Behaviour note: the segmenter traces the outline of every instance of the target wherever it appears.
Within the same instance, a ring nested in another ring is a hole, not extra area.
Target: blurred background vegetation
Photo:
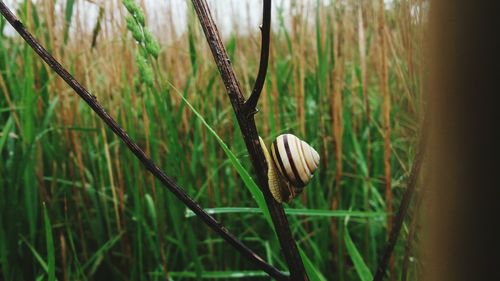
[[[272,40],[269,71],[256,118],[260,134],[268,144],[280,133],[290,132],[309,142],[321,155],[320,170],[303,195],[286,207],[297,210],[289,218],[295,238],[314,266],[328,280],[357,280],[364,279],[360,264],[374,272],[388,233],[388,216],[397,208],[413,158],[422,104],[423,74],[422,54],[426,19],[426,2],[422,0],[378,1],[273,1]],[[0,280],[51,280],[54,273],[58,280],[171,280],[222,279],[265,280],[269,279],[205,226],[152,177],[61,79],[57,77],[14,32],[2,17],[0,31]],[[253,173],[231,106],[190,1],[139,1],[146,16],[146,25],[160,44],[159,56],[147,56],[147,67],[154,80],[149,84],[137,62],[142,48],[127,29],[127,11],[119,0],[40,0],[36,1],[6,1],[28,28],[42,43],[93,95],[155,161],[204,207],[211,208],[219,220],[250,247],[280,269],[287,269],[277,241],[240,177],[215,138],[181,99],[179,91],[218,134],[249,172]],[[242,87],[249,94],[258,70],[260,42],[261,1],[212,0],[211,4]],[[402,279],[402,271],[408,270],[410,279],[416,279],[420,266],[415,251],[405,246],[411,223],[407,220],[391,266],[392,280]],[[402,269],[406,251],[411,258],[409,268]],[[363,259],[356,262],[356,252]]]

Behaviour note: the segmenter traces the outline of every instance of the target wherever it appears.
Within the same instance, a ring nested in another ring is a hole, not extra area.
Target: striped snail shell
[[[318,153],[310,145],[291,134],[284,134],[277,137],[271,146],[271,153],[270,155],[262,139],[260,141],[262,147],[268,164],[268,175],[269,187],[272,194],[276,201],[280,203],[285,202],[289,202],[294,198],[300,194],[312,178],[314,173],[318,167],[320,158]]]

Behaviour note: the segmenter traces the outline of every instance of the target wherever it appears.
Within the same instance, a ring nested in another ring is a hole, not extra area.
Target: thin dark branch
[[[77,93],[108,126],[125,144],[128,148],[142,163],[146,168],[151,173],[206,224],[223,238],[246,258],[253,262],[261,269],[278,280],[288,280],[288,277],[277,269],[266,262],[229,232],[225,227],[206,212],[182,190],[179,186],[148,158],[144,152],[125,132],[97,101],[96,97],[91,94],[50,54],[46,50],[27,30],[23,25],[8,8],[2,0],[0,3],[0,12],[22,37],[35,52]]]
[[[270,43],[270,37],[271,15],[271,0],[263,0],[263,20],[261,28],[261,48],[259,69],[257,77],[253,89],[249,98],[245,104],[245,108],[248,113],[256,112],[256,106],[263,88],[266,76],[268,66]]]
[[[422,132],[414,161],[410,173],[407,186],[395,218],[394,219],[389,238],[380,261],[379,262],[373,281],[380,281],[384,278],[389,260],[393,252],[397,242],[398,237],[403,225],[404,220],[408,212],[411,200],[416,189],[418,178],[423,160],[427,138],[427,127],[428,127],[426,119],[422,124]]]
[[[406,281],[408,276],[410,257],[412,250],[413,243],[417,235],[418,220],[420,216],[420,208],[422,204],[424,193],[421,189],[417,195],[416,202],[414,209],[413,215],[411,219],[410,229],[405,244],[405,252],[404,256],[401,277],[401,281]],[[424,186],[428,186],[425,183]]]
[[[403,258],[403,262],[401,274],[401,281],[406,281],[408,277],[408,274],[410,262],[410,256],[412,252],[413,241],[416,235],[417,220],[412,220],[411,222],[410,229],[407,240],[405,243],[405,253]]]
[[[270,192],[267,179],[267,164],[258,138],[258,134],[253,114],[249,114],[244,108],[245,100],[241,88],[233,70],[227,53],[224,46],[215,23],[212,17],[206,0],[191,0],[195,9],[210,48],[220,73],[228,95],[236,115],[237,120],[247,148],[252,164],[257,175],[258,183],[263,194],[272,219],[281,248],[290,272],[290,279],[294,281],[299,280],[309,280],[305,271],[304,265],[301,258],[296,244],[290,229],[288,221],[283,209],[282,205],[275,201]]]

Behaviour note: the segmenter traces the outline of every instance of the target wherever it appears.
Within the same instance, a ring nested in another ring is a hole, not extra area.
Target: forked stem
[[[255,113],[257,112],[256,107],[262,91],[267,73],[269,56],[270,44],[270,37],[271,15],[271,0],[263,0],[263,20],[261,28],[261,49],[260,58],[259,69],[255,83],[253,89],[249,98],[245,103],[245,108],[249,114]]]
[[[141,162],[146,168],[150,172],[181,201],[201,219],[206,224],[223,238],[246,258],[251,261],[264,271],[277,280],[284,281],[289,279],[286,275],[273,266],[267,263],[253,251],[247,247],[226,229],[223,225],[210,215],[190,197],[148,157],[145,153],[126,133],[118,124],[104,109],[97,101],[97,99],[91,94],[41,45],[15,16],[1,0],[0,5],[0,13],[14,28],[28,44],[38,55],[42,59],[84,100],[107,126],[123,141],[126,146]]]
[[[264,154],[260,145],[258,133],[253,114],[248,114],[255,111],[255,107],[247,106],[240,86],[219,33],[208,6],[206,0],[192,0],[193,4],[208,43],[231,102],[253,166],[256,173],[259,185],[267,204],[282,251],[290,272],[290,280],[297,281],[304,281],[309,280],[297,246],[292,234],[289,224],[282,205],[275,200],[269,189],[267,175],[267,165]],[[259,81],[263,85],[267,66],[262,68]],[[253,96],[251,103],[256,103],[260,95],[259,90]],[[265,6],[268,10],[267,12],[270,17],[270,1],[264,1]],[[261,62],[261,66],[265,63]]]

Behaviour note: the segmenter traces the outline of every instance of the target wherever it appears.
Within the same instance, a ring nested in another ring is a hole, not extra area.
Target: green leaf
[[[46,111],[45,116],[43,119],[41,128],[46,129],[49,127],[49,122],[51,121],[52,117],[54,114],[55,109],[58,103],[59,99],[60,98],[56,97],[50,102],[49,106]]]
[[[356,272],[357,270],[358,275],[362,281],[370,281],[374,278],[373,277],[369,268],[368,268],[359,252],[352,240],[348,231],[347,226],[345,226],[344,229],[344,239],[348,253],[355,266]]]
[[[167,82],[174,90],[202,123],[213,136],[214,136],[233,166],[237,171],[241,178],[247,188],[251,193],[258,206],[263,212],[265,217],[269,224],[274,231],[274,226],[272,222],[270,214],[268,209],[263,195],[259,188],[246,169],[245,169],[237,158],[228,147],[215,131],[206,121],[203,117],[189,102],[181,93],[178,89],[169,82]]]
[[[385,217],[386,213],[384,212],[368,212],[360,211],[338,210],[330,210],[308,209],[299,209],[285,208],[286,215],[297,216],[324,217],[365,217]],[[220,208],[208,208],[204,209],[210,214],[219,214],[242,213],[255,214],[262,213],[262,210],[258,208],[240,207],[222,207]],[[186,212],[186,216],[187,218],[195,216],[195,215],[191,210],[187,209]]]
[[[263,277],[269,276],[265,272],[261,271],[203,271],[200,277],[203,279],[207,279],[211,280],[218,279],[226,279],[224,280],[230,279],[247,280],[244,278]],[[185,278],[198,278],[196,272],[184,271],[179,272],[169,272],[169,276],[176,279]],[[159,273],[159,276],[164,276],[163,273]]]
[[[0,152],[1,152],[12,129],[14,124],[13,117],[10,117],[5,124],[3,129],[0,135]]]
[[[48,267],[47,263],[41,256],[33,246],[23,237],[20,238],[23,240],[23,241],[28,247],[37,261],[45,272],[48,273]]]
[[[310,280],[311,281],[325,281],[327,280],[307,256],[299,246],[299,252],[304,263],[304,266],[306,270],[306,272]]]
[[[195,36],[192,28],[191,25],[188,25],[188,42],[190,58],[193,76],[197,74],[198,65],[198,62],[196,48]]]
[[[92,275],[95,272],[102,261],[104,256],[107,252],[107,251],[111,249],[116,242],[118,242],[124,233],[125,232],[122,232],[117,235],[109,240],[95,252],[93,256],[82,266],[82,270],[84,270],[88,267],[91,266],[90,273],[88,274]]]
[[[153,199],[152,198],[149,194],[146,194],[145,197],[146,205],[150,218],[153,223],[153,225],[156,225],[157,219],[156,211]]]
[[[47,254],[48,266],[48,281],[55,281],[55,257],[54,244],[52,232],[52,228],[49,217],[47,211],[45,203],[43,204],[44,218],[45,231],[46,239]]]
[[[64,36],[64,43],[67,43],[69,32],[69,26],[70,28],[73,13],[74,5],[75,0],[67,0],[66,2],[65,17]]]

